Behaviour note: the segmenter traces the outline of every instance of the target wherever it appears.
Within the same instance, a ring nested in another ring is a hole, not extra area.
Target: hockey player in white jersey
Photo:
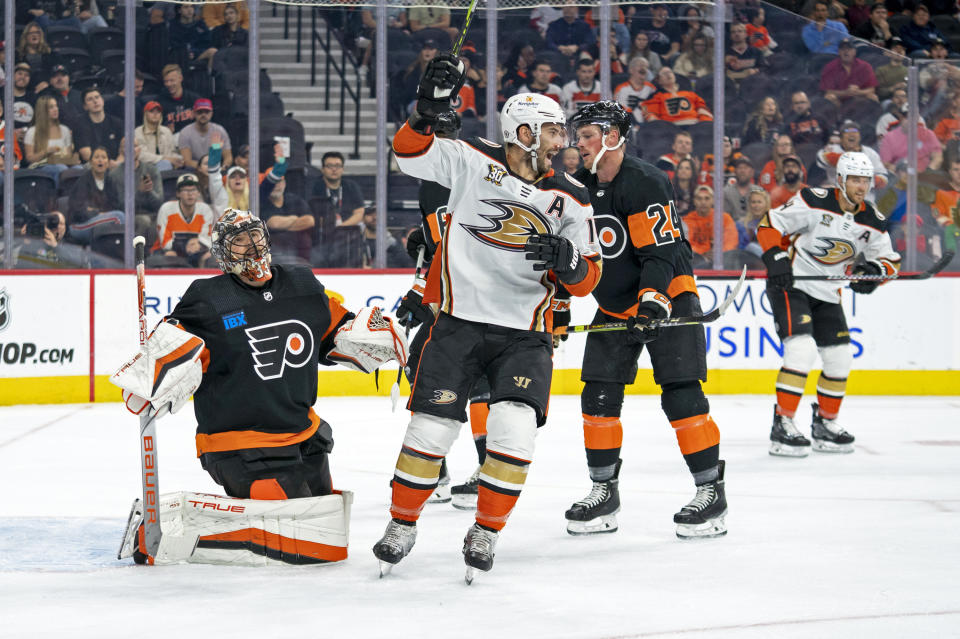
[[[893,250],[887,230],[887,221],[866,198],[874,176],[873,164],[864,153],[846,152],[839,159],[837,165],[837,189],[805,188],[782,206],[771,210],[760,222],[756,237],[765,250],[763,257],[768,273],[767,292],[773,312],[777,331],[783,345],[783,363],[776,381],[776,399],[769,452],[774,455],[801,457],[809,454],[811,443],[796,427],[794,417],[804,390],[806,379],[819,353],[823,368],[817,384],[817,402],[813,403],[811,435],[814,451],[852,453],[854,438],[836,422],[853,359],[849,333],[841,303],[841,290],[835,280],[794,280],[794,276],[828,276],[848,273],[893,276],[899,270],[900,256]],[[849,287],[859,294],[871,294],[881,281],[853,281]]]
[[[477,570],[488,571],[493,565],[495,544],[521,492],[533,454],[536,431],[545,421],[552,371],[552,304],[560,282],[572,295],[588,296],[601,276],[601,257],[592,232],[592,210],[585,187],[565,174],[555,175],[550,167],[553,157],[566,146],[565,114],[555,100],[536,94],[517,94],[507,101],[500,116],[504,146],[481,138],[462,140],[441,139],[432,134],[437,115],[449,109],[449,100],[463,80],[463,66],[456,57],[442,54],[429,63],[419,85],[416,109],[394,138],[393,148],[402,172],[451,188],[447,211],[450,216],[428,277],[424,301],[440,304],[415,373],[408,407],[412,412],[394,474],[389,525],[372,550],[381,563],[381,577],[412,550],[422,507],[436,487],[441,464],[466,417],[466,405],[475,379],[485,375],[490,385],[487,454],[480,471],[476,523],[469,528],[463,546],[468,584]]]

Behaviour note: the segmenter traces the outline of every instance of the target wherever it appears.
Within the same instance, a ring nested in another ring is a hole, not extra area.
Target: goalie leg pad
[[[320,497],[272,501],[239,499],[196,493],[171,493],[160,496],[160,517],[163,536],[153,564],[158,565],[190,563],[248,566],[320,564],[341,561],[347,558],[350,511],[353,497],[351,492],[345,491]],[[125,538],[124,549],[128,547]]]

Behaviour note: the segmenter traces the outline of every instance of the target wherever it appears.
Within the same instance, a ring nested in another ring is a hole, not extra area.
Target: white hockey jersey
[[[771,210],[761,222],[757,235],[765,250],[778,243],[790,251],[794,275],[844,275],[860,253],[868,261],[880,267],[882,274],[891,275],[899,271],[900,255],[894,251],[887,230],[887,220],[867,201],[854,213],[846,212],[839,207],[839,189],[804,188],[783,205]],[[842,283],[837,281],[815,281],[801,280],[795,282],[794,287],[817,299],[832,303],[839,303]],[[785,246],[784,237],[789,243],[789,247]]]
[[[588,265],[588,275],[581,283],[563,286],[575,296],[589,295],[600,276],[601,256],[592,227],[592,207],[585,187],[565,173],[558,176],[552,173],[531,184],[511,173],[507,164],[505,149],[500,145],[480,138],[453,140],[420,135],[405,124],[397,134],[393,144],[399,166],[404,173],[421,179],[434,181],[451,190],[446,212],[449,217],[439,251],[430,270],[431,278],[440,273],[442,289],[441,310],[462,319],[525,330],[550,331],[552,326],[551,304],[557,289],[556,275],[548,271],[534,271],[534,262],[526,259],[523,248],[530,235],[548,233],[564,236],[576,246]]]

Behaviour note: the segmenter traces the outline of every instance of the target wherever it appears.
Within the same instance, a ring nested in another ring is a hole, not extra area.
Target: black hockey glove
[[[639,303],[637,315],[628,319],[627,324],[627,339],[633,343],[644,344],[658,338],[660,333],[659,327],[649,327],[649,321],[656,319],[661,319],[667,317],[667,312],[661,305],[651,301]]]
[[[422,134],[431,134],[439,115],[449,110],[451,101],[459,92],[465,80],[465,68],[463,62],[451,54],[446,53],[438,55],[429,62],[420,81],[417,92],[417,102],[414,110],[409,119],[410,127]]]
[[[791,261],[788,253],[779,247],[774,247],[763,253],[762,258],[767,270],[767,276],[768,286],[777,289],[785,289],[793,286],[794,280]]]
[[[421,324],[432,324],[435,318],[434,314],[429,306],[423,303],[422,294],[414,289],[410,289],[407,294],[403,297],[400,304],[397,309],[396,314],[399,324],[404,327],[415,328]]]
[[[852,281],[849,286],[853,291],[859,294],[871,294],[882,282],[879,280],[867,280],[863,281]],[[882,270],[876,263],[866,262],[859,265],[853,270],[852,275],[882,275]]]
[[[561,281],[570,284],[578,283],[586,277],[588,268],[585,260],[581,258],[578,250],[571,241],[561,236],[552,234],[531,235],[525,245],[526,259],[537,262],[532,268],[536,271],[552,270]]]
[[[416,262],[419,258],[419,251],[423,247],[424,255],[424,261],[429,263],[430,257],[430,251],[426,241],[422,228],[417,228],[408,234],[406,245],[406,250],[409,256]]]

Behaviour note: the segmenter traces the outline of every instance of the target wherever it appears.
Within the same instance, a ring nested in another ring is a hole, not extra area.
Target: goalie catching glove
[[[170,323],[161,322],[148,337],[144,351],[140,352],[111,376],[110,382],[122,389],[124,404],[130,412],[139,415],[147,411],[148,415],[163,417],[167,412],[176,413],[200,385],[203,373],[200,358],[205,345],[202,339],[187,332]]]
[[[380,307],[365,307],[358,312],[355,318],[346,322],[337,332],[334,338],[334,347],[326,357],[331,360],[358,371],[369,373],[390,361],[395,360],[402,366],[406,365],[408,354],[407,343],[402,331],[397,330],[395,318],[382,314]]]

